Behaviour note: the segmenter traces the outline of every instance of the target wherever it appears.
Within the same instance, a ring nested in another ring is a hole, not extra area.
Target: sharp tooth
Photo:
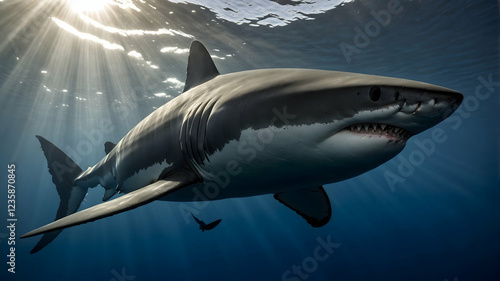
[[[372,124],[373,130],[374,133],[377,129],[377,124]]]
[[[397,134],[400,129],[399,128],[395,128],[394,131],[396,134]]]
[[[361,125],[357,125],[357,130],[359,133],[361,129]]]
[[[367,132],[369,128],[369,125],[367,124],[365,124],[364,127]]]
[[[380,126],[382,130],[385,130],[386,126],[387,125],[381,124]]]

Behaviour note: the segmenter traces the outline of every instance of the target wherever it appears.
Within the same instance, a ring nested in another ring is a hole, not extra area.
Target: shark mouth
[[[406,130],[399,127],[383,124],[367,123],[369,124],[358,124],[350,126],[344,129],[352,132],[358,134],[360,134],[371,137],[387,138],[391,140],[400,140],[405,141],[409,139],[413,134]]]

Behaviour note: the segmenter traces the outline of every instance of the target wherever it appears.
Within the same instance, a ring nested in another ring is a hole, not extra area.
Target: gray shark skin
[[[106,155],[99,163],[83,172],[61,151],[48,141],[39,136],[55,184],[61,196],[61,204],[66,212],[58,213],[56,221],[25,234],[21,238],[45,234],[34,252],[46,246],[62,229],[109,216],[158,200],[178,201],[215,200],[269,194],[273,194],[278,201],[295,211],[314,227],[324,226],[331,218],[331,205],[322,185],[348,179],[370,170],[389,160],[401,152],[409,138],[437,124],[453,113],[461,104],[463,96],[456,91],[425,83],[402,79],[333,71],[302,69],[263,69],[220,75],[208,52],[200,42],[194,41],[191,46],[184,92],[149,115],[137,125],[115,145],[109,142],[105,144]],[[102,185],[106,191],[102,200],[107,201],[118,192],[127,194],[76,213],[87,188]],[[217,181],[221,171],[233,170],[223,187],[218,188],[216,196],[198,196],[209,182]],[[62,183],[57,183],[61,173],[67,177]]]

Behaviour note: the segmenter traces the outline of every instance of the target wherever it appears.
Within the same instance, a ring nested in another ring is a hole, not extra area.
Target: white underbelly
[[[232,140],[220,150],[209,156],[209,162],[205,161],[204,165],[196,165],[198,172],[204,179],[203,183],[184,188],[166,197],[165,200],[178,201],[196,201],[195,198],[205,200],[216,200],[225,198],[244,197],[266,194],[272,194],[289,190],[321,185],[325,180],[318,175],[328,174],[328,167],[320,164],[321,152],[307,139],[301,137],[303,128],[289,126],[281,128],[269,128],[257,130],[249,129],[244,130],[238,140]],[[301,147],[299,151],[290,151],[294,147]]]
[[[153,182],[157,181],[161,173],[167,168],[172,166],[172,164],[165,161],[161,163],[155,163],[155,164],[140,170],[133,175],[128,178],[124,180],[121,187],[125,193],[131,192],[138,189],[142,188],[147,185],[151,184]]]

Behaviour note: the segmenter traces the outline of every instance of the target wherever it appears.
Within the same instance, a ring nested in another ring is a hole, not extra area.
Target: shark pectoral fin
[[[113,143],[108,141],[109,142],[107,142],[104,144],[105,148],[105,153],[108,154],[109,154],[109,152],[117,145]]]
[[[206,49],[201,42],[197,41],[193,41],[191,44],[188,60],[188,62],[185,86],[183,92],[185,92],[205,82],[206,82],[219,75],[219,73],[210,55]]]
[[[320,227],[325,225],[331,219],[331,205],[328,197],[322,186],[317,187],[288,191],[275,194],[274,198],[288,207],[304,218],[306,221],[314,227]]]
[[[75,213],[78,209],[81,203],[85,197],[87,190],[87,188],[74,187],[73,191],[71,192],[71,196],[73,200],[63,201],[62,199],[57,212],[55,220],[61,219],[69,214]],[[42,249],[55,239],[62,231],[62,229],[57,230],[49,232],[44,234],[40,240],[36,245],[30,252],[32,254],[36,253]]]
[[[165,196],[182,188],[196,182],[196,177],[187,171],[183,173],[179,172],[170,176],[164,180],[160,180],[142,188],[122,196],[116,199],[95,206],[62,218],[54,222],[27,233],[19,238],[25,238],[81,224],[93,221],[139,207]]]

